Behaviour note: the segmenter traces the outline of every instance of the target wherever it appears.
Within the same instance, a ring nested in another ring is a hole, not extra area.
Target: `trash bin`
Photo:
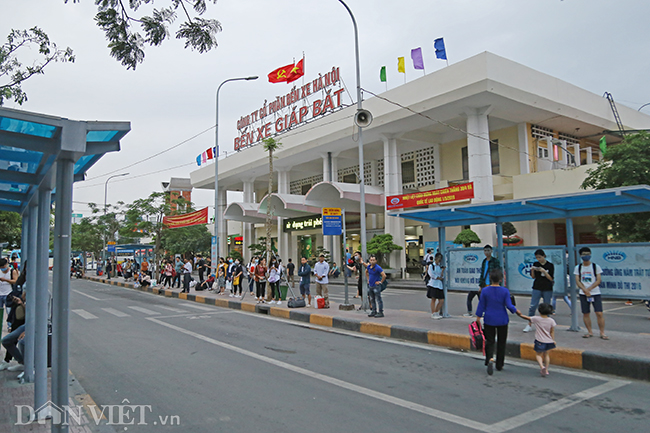
[[[287,299],[287,296],[288,286],[280,286],[281,301],[282,299],[283,301]]]

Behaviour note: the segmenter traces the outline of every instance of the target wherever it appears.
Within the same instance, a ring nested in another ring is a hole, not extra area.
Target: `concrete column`
[[[70,286],[69,258],[71,251],[72,190],[74,171],[74,162],[70,159],[61,159],[57,161],[56,182],[56,202],[54,248],[55,258],[53,278],[52,339],[52,360],[51,387],[52,401],[58,408],[68,404],[69,341],[68,337],[69,329],[69,308]],[[67,431],[67,427],[59,424],[53,424],[53,431]]]
[[[254,225],[251,223],[242,223],[243,249],[243,255],[246,261],[250,258],[250,250],[248,250],[248,246],[256,242],[254,231]],[[249,203],[254,203],[254,181],[243,181],[243,198],[244,202]]]
[[[284,231],[283,229],[285,218],[278,218],[278,223],[277,227],[278,233],[278,251],[285,265],[290,254],[289,243],[289,233]],[[290,168],[285,167],[278,170],[278,194],[290,194]]]
[[[474,196],[473,203],[491,202],[494,201],[491,155],[489,139],[489,134],[488,115],[492,108],[491,106],[477,108],[465,108],[465,113],[467,117],[467,132],[469,180],[474,183]],[[487,243],[494,244],[494,231],[492,225],[476,225],[471,227],[478,235],[483,244]]]
[[[218,244],[219,251],[219,255],[224,257],[227,256],[228,247],[227,242],[227,221],[223,217],[227,204],[227,192],[224,188],[219,188],[218,198],[219,197],[217,208],[216,211],[219,212],[219,217],[218,232],[219,246]]]
[[[26,295],[26,330],[24,362],[25,370],[25,382],[33,382],[34,378],[34,346],[35,324],[35,315],[34,311],[35,303],[35,293],[36,267],[37,247],[36,240],[38,212],[37,206],[33,205],[26,210],[29,220],[28,231],[21,241],[21,246],[27,245],[27,254],[23,250],[22,259],[27,261],[22,263],[22,266],[27,265],[27,275],[25,287]]]
[[[520,170],[520,174],[530,174],[530,162],[528,134],[528,129],[526,123],[519,123],[518,126],[518,143]]]
[[[401,152],[399,152],[397,140],[389,136],[383,137],[384,149],[384,185],[385,195],[393,195],[402,194]],[[405,244],[405,238],[404,219],[390,216],[385,211],[384,222],[384,233],[392,235],[394,243],[403,247]],[[405,255],[403,250],[395,251],[390,254],[390,269],[406,269],[406,264]]]
[[[35,264],[36,270],[35,279],[32,287],[35,292],[35,307],[33,311],[35,316],[34,341],[34,408],[40,408],[47,400],[47,381],[48,321],[49,313],[48,309],[49,297],[48,265],[49,259],[49,233],[51,202],[51,189],[45,187],[38,190],[38,221],[36,237],[36,247],[37,251]],[[69,257],[62,258],[69,265]]]
[[[378,173],[378,161],[376,160],[366,161],[370,163],[370,179],[365,179],[365,180],[369,185],[374,186],[378,186],[378,180],[379,182]]]

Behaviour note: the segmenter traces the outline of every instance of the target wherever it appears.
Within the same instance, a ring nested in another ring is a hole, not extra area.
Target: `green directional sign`
[[[72,218],[83,218],[83,214],[72,214]]]

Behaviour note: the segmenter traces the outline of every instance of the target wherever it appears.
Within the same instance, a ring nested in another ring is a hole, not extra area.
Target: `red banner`
[[[174,216],[167,216],[163,218],[163,225],[167,228],[177,228],[190,226],[195,225],[207,224],[208,220],[208,209],[207,207],[203,209],[195,212],[186,214]]]
[[[386,197],[386,209],[388,210],[430,205],[470,199],[474,198],[473,182],[424,192],[391,196]]]

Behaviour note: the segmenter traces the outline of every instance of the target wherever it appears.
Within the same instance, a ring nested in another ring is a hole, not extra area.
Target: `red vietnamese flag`
[[[294,68],[295,64],[290,64],[285,66],[278,68],[270,73],[268,74],[268,78],[269,82],[273,83],[286,82],[290,71]]]
[[[210,149],[207,149],[207,158],[208,160],[213,158],[213,155],[212,148],[208,148]]]
[[[298,79],[304,75],[304,59],[301,59],[300,61],[291,68],[287,77],[287,83],[290,83]]]

